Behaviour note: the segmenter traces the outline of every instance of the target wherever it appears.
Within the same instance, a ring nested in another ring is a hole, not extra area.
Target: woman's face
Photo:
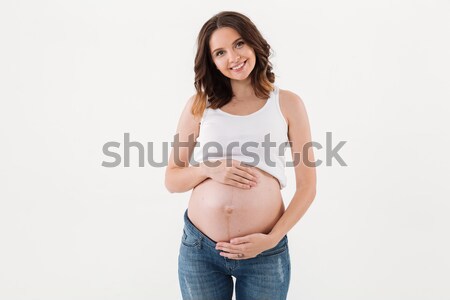
[[[224,27],[217,29],[212,33],[209,43],[211,51],[211,56],[214,63],[220,72],[225,76],[231,79],[237,80],[241,80],[245,79],[249,76],[255,65],[256,59],[254,51],[242,38],[237,31],[229,27]]]

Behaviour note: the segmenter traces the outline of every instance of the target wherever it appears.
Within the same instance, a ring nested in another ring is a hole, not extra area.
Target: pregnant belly
[[[254,166],[254,170],[258,172],[259,178],[257,185],[248,189],[244,189],[220,183],[209,178],[198,185],[192,191],[188,207],[188,217],[195,226],[207,236],[215,242],[224,241],[228,242],[233,238],[255,233],[269,233],[278,220],[283,214],[285,210],[278,179]]]

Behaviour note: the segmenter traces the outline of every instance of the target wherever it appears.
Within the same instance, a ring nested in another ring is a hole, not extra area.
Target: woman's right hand
[[[202,164],[208,177],[218,182],[229,185],[245,189],[248,189],[252,186],[256,186],[259,176],[252,166],[247,166],[243,163],[239,161],[235,160],[228,160],[231,164],[227,162],[227,158],[215,161],[207,161],[208,165],[202,162]]]

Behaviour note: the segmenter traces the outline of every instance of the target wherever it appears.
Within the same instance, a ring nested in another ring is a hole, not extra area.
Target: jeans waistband
[[[189,231],[189,233],[201,239],[202,239],[203,243],[213,248],[215,248],[216,244],[216,242],[211,239],[198,229],[191,221],[188,216],[188,209],[186,209],[184,215],[184,228]]]

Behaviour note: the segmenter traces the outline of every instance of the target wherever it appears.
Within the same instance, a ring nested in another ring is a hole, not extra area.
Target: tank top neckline
[[[265,104],[258,110],[252,113],[245,115],[237,115],[228,113],[218,108],[217,111],[223,114],[233,117],[241,118],[250,117],[255,115],[259,113],[265,109],[269,104],[268,103],[274,96],[275,98],[275,94],[277,87],[275,86],[273,91],[270,92],[270,95]]]

